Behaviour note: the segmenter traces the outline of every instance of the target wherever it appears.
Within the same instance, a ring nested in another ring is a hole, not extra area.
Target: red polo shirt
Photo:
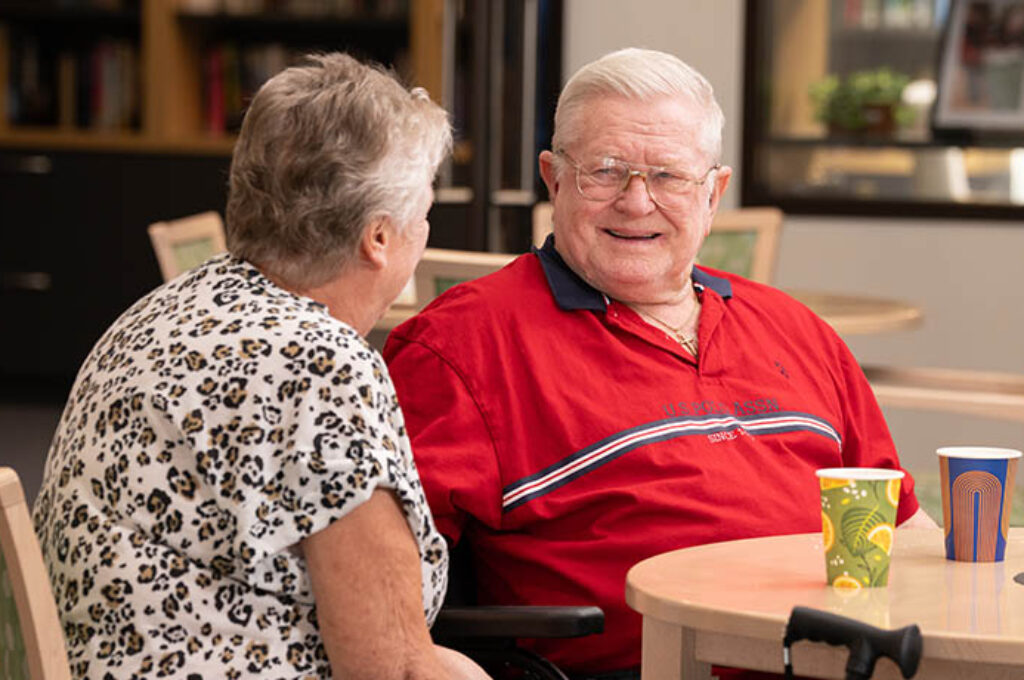
[[[817,468],[842,466],[899,467],[896,451],[872,391],[853,356],[832,329],[801,304],[777,290],[725,273],[694,268],[693,280],[702,299],[697,360],[629,308],[592,289],[566,266],[549,240],[542,249],[520,257],[495,274],[454,287],[390,334],[384,351],[405,417],[421,479],[440,531],[451,539],[472,541],[481,604],[598,604],[606,614],[605,633],[578,639],[536,641],[532,647],[572,673],[605,672],[639,665],[641,619],[624,602],[625,575],[633,564],[652,555],[687,546],[766,535],[821,531]],[[899,521],[909,518],[918,508],[909,474],[902,485]]]

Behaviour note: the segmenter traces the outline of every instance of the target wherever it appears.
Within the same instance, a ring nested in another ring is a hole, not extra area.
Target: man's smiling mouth
[[[637,235],[635,234],[627,234],[618,232],[610,229],[606,229],[605,232],[615,238],[629,240],[652,240],[659,237],[660,233],[644,234]]]

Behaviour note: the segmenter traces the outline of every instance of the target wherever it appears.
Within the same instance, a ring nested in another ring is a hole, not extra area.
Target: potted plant
[[[891,135],[897,127],[908,122],[913,115],[911,110],[902,103],[901,96],[904,88],[910,80],[909,76],[884,67],[874,70],[857,71],[843,78],[833,74],[810,86],[810,95],[815,106],[815,118],[828,126],[830,134],[858,134],[884,136]]]

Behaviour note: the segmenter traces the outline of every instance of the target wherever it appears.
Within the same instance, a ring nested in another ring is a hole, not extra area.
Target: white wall
[[[632,46],[655,49],[675,54],[705,75],[714,86],[716,97],[726,117],[724,136],[723,163],[737,169],[739,163],[742,80],[740,74],[742,56],[742,2],[736,0],[565,0],[564,72],[569,75],[586,63],[616,49]],[[723,207],[734,207],[738,199],[738,192],[725,195]]]
[[[796,217],[786,218],[776,278],[779,286],[898,297],[918,303],[925,312],[925,323],[917,330],[847,338],[851,347],[862,363],[967,368],[1024,373],[1024,222],[994,222],[950,220]],[[714,86],[726,117],[724,160],[739,172],[742,96],[743,0],[566,0],[565,73],[613,49],[633,45],[673,52],[706,75]],[[941,444],[972,443],[1024,447],[1024,425],[987,419],[888,408],[886,415],[904,461],[911,469],[932,468],[934,449]],[[738,194],[734,191],[726,206],[736,205]]]

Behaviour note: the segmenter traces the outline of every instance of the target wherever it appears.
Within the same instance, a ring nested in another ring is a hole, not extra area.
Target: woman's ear
[[[365,261],[374,268],[383,270],[387,265],[389,248],[392,240],[395,236],[390,217],[386,216],[378,216],[371,220],[364,230],[360,242],[360,251]]]

